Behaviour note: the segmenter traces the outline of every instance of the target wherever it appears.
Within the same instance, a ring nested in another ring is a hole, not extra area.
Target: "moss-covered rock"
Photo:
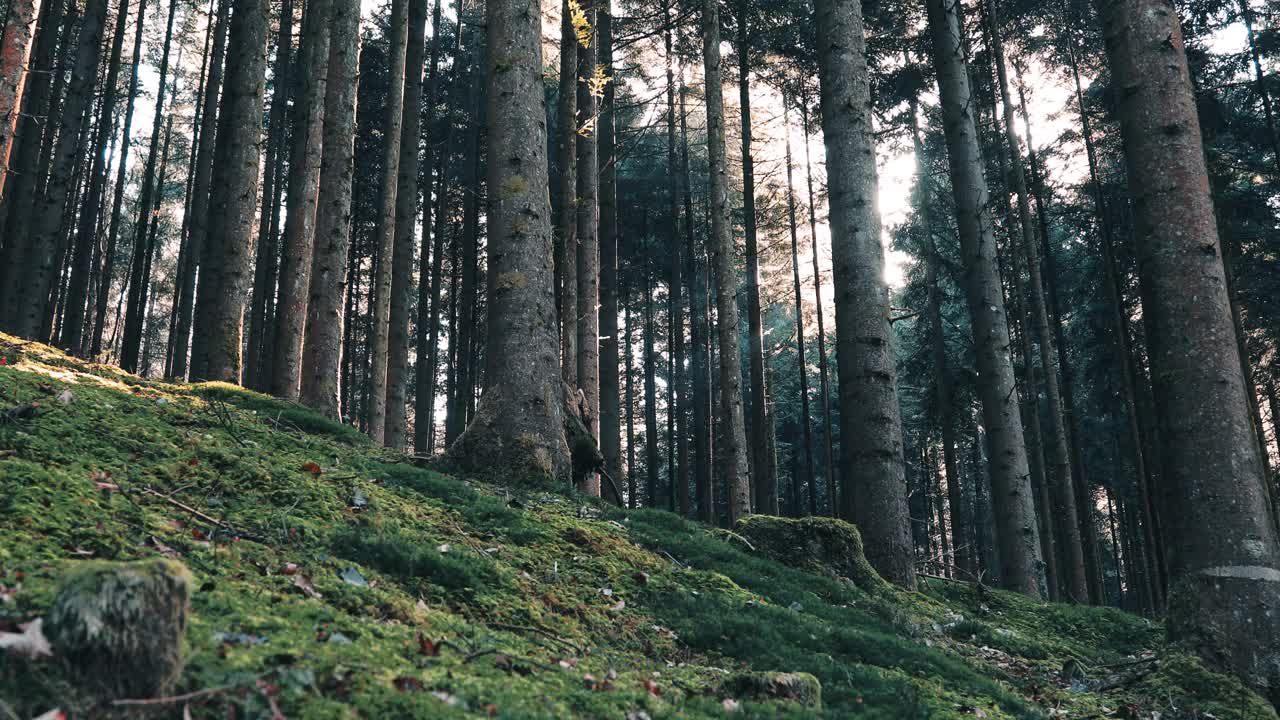
[[[785,518],[760,515],[754,515],[741,520],[735,531],[748,541],[754,550],[778,562],[824,574],[847,578],[864,591],[875,592],[888,586],[866,560],[860,533],[855,526],[839,519],[821,517]]]
[[[815,709],[821,707],[821,685],[817,678],[811,674],[803,672],[745,672],[732,677],[723,684],[723,692],[737,697],[758,700],[784,700],[793,701]]]
[[[68,573],[46,619],[46,632],[59,661],[68,672],[68,677],[88,696],[102,705],[121,698],[150,698],[170,693],[183,668],[183,641],[186,631],[191,578],[182,563],[160,559],[132,563],[88,562]]]

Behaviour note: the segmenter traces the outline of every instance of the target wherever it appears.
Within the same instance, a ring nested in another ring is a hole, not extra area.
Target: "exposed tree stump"
[[[46,619],[45,626],[57,660],[66,669],[68,678],[95,702],[104,707],[115,699],[159,697],[171,693],[183,667],[183,640],[186,628],[191,577],[182,563],[161,559],[132,563],[93,562],[83,564],[68,575]]]
[[[821,708],[821,685],[816,677],[808,673],[747,672],[732,676],[721,686],[724,692],[739,697],[745,697],[755,700],[785,700],[797,702],[807,707]]]

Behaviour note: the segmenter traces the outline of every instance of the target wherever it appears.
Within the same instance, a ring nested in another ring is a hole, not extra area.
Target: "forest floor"
[[[862,558],[834,557],[803,537],[812,531],[846,550],[860,547],[852,527],[833,521],[763,521],[734,535],[657,511],[626,511],[555,489],[509,490],[413,466],[403,455],[375,448],[357,431],[287,403],[225,384],[179,385],[148,381],[0,334],[0,632],[15,632],[47,611],[67,571],[89,562],[170,557],[185,563],[193,577],[186,664],[175,692],[190,698],[144,708],[196,718],[499,717],[515,718],[812,717],[923,718],[1277,718],[1274,710],[1242,686],[1165,643],[1159,624],[1117,610],[1048,604],[966,583],[926,580],[915,594],[892,589],[868,571]],[[0,652],[0,718],[31,718],[56,708],[84,717],[83,699],[53,659],[34,660]]]

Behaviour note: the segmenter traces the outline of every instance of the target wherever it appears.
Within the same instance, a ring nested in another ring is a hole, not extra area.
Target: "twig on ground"
[[[185,702],[212,696],[233,690],[242,686],[238,685],[226,685],[192,692],[174,696],[140,699],[120,699],[112,701],[112,706],[141,706],[164,705]]]
[[[530,626],[511,625],[503,623],[488,623],[489,626],[498,629],[514,632],[530,632],[538,634],[558,643],[580,655],[584,654],[584,651],[575,644],[563,638],[548,630],[542,628]]]

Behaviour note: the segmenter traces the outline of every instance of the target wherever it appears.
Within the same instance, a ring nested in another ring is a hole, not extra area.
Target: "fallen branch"
[[[226,685],[173,696],[143,699],[119,699],[112,702],[112,706],[144,706],[165,705],[185,702],[212,696],[233,690],[242,685]]]
[[[751,543],[738,533],[726,529],[722,529],[722,532],[732,538],[736,539],[742,543],[752,552],[756,552],[756,548]]]
[[[511,625],[503,623],[488,623],[490,627],[513,632],[531,632],[541,635],[566,647],[579,655],[585,654],[583,650],[573,643],[564,639],[552,632],[538,627]]]

